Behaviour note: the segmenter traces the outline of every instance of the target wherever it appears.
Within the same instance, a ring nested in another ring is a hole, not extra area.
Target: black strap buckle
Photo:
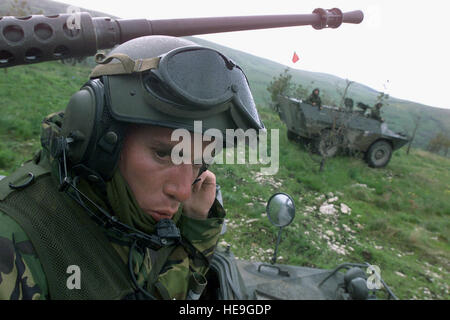
[[[34,182],[35,178],[32,172],[28,172],[28,176],[30,177],[27,181],[22,184],[18,185],[14,185],[14,184],[10,182],[9,185],[10,188],[13,189],[18,190],[23,189],[30,185],[30,184]]]

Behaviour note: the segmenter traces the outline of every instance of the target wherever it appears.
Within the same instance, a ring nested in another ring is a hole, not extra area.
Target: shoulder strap
[[[166,262],[168,258],[175,248],[175,246],[167,246],[169,247],[164,247],[156,251],[148,248],[152,264],[150,273],[148,278],[148,282],[147,288],[151,291],[152,287],[157,288],[163,299],[167,300],[171,299],[166,290],[162,290],[158,284],[157,279]]]
[[[50,174],[50,169],[36,164],[32,161],[25,164],[10,175],[0,180],[0,201],[4,200],[14,191],[22,189],[34,183],[36,179],[44,175]]]

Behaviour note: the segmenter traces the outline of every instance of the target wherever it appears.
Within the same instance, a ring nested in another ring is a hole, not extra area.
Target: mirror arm
[[[271,263],[274,264],[275,264],[276,261],[278,248],[281,238],[282,227],[280,227],[278,233],[276,245],[273,258],[272,257]]]

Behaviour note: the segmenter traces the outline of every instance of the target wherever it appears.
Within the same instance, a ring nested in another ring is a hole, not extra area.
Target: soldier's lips
[[[145,211],[152,216],[156,221],[158,221],[162,219],[172,219],[172,218],[174,214],[175,213],[167,212],[158,211],[150,210]]]

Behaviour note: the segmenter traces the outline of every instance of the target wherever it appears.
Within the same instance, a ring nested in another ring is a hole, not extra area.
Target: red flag
[[[295,63],[299,60],[299,58],[295,51],[294,52],[294,56],[293,54],[292,62]]]

